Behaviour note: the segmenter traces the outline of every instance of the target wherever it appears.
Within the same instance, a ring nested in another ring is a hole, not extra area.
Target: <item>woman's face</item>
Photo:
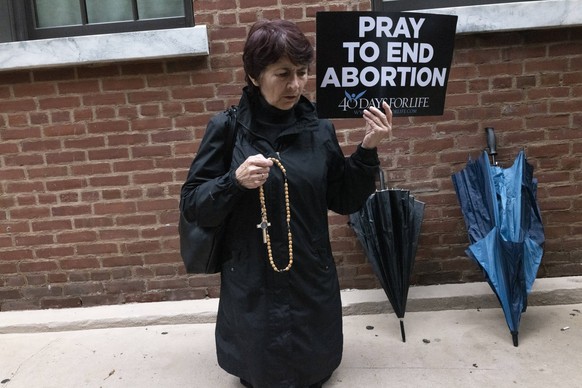
[[[298,102],[306,84],[308,79],[308,65],[294,65],[287,57],[283,57],[278,61],[268,66],[260,75],[258,79],[252,79],[252,81],[260,90],[262,95],[269,104],[281,110],[289,110]]]

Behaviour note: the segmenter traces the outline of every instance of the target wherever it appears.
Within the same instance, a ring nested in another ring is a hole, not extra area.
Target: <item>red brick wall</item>
[[[179,189],[210,117],[237,101],[243,82],[240,55],[248,27],[259,17],[293,19],[314,40],[315,12],[322,10],[369,10],[369,1],[324,1],[317,4],[307,1],[283,0],[284,9],[274,0],[245,0],[235,1],[197,0],[195,4],[196,23],[208,25],[211,53],[209,57],[37,70],[0,72],[0,310],[30,309],[217,297],[219,282],[218,276],[185,276],[178,250],[177,227]],[[500,162],[508,166],[520,147],[524,147],[539,179],[539,199],[548,241],[539,276],[582,275],[582,130],[582,28],[561,29],[458,36],[444,116],[395,119],[394,140],[380,146],[380,156],[391,185],[409,189],[427,206],[413,280],[416,285],[484,280],[478,268],[463,254],[469,242],[449,175],[463,167],[469,154],[475,156],[485,147],[484,126],[496,127]],[[343,288],[378,287],[345,216],[330,214],[332,242]],[[360,120],[335,120],[344,150],[349,153],[362,138]],[[314,98],[315,82],[309,84],[310,97]]]

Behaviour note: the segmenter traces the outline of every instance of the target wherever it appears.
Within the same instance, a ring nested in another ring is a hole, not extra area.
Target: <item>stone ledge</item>
[[[144,303],[64,309],[0,312],[0,334],[82,330],[95,329],[180,324],[215,323],[218,306],[218,299],[196,300]],[[487,283],[482,283],[469,283],[411,287],[407,303],[407,312],[499,308],[499,303]],[[582,277],[538,278],[529,296],[528,305],[533,306],[577,304],[582,302]],[[342,290],[343,315],[389,314],[393,312],[383,289],[372,290]]]
[[[193,27],[159,30],[155,30],[84,36],[14,42],[0,44],[0,71],[66,66],[93,64],[177,57],[209,55],[209,48],[207,30],[205,24]]]

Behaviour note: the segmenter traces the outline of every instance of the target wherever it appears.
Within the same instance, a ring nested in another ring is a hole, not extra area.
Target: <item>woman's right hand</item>
[[[273,164],[271,160],[266,158],[260,154],[249,156],[240,166],[239,166],[235,172],[236,179],[240,185],[248,189],[254,189],[259,187],[265,183],[268,177],[270,168]]]

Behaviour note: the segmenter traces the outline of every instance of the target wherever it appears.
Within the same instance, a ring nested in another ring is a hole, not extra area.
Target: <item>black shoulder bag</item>
[[[222,241],[226,225],[222,224],[216,227],[203,227],[199,225],[196,220],[188,221],[182,212],[180,212],[179,228],[180,242],[180,251],[187,273],[196,274],[212,274],[220,272],[222,263],[222,249],[224,245]],[[232,106],[228,111],[227,131],[229,132],[226,137],[224,161],[226,172],[230,167],[236,134],[236,107]]]

